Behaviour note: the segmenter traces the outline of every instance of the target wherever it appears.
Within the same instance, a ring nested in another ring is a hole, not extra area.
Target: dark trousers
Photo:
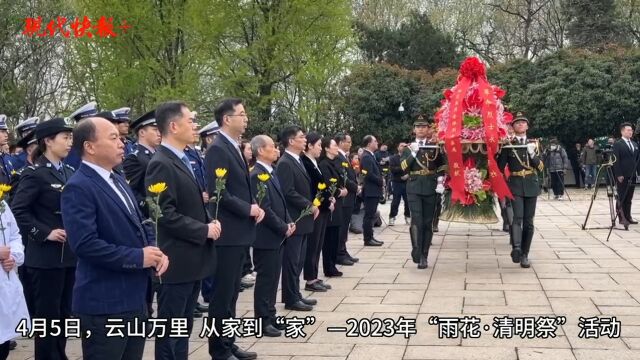
[[[401,198],[404,205],[404,217],[410,217],[410,211],[407,197],[406,186],[406,182],[393,182],[393,197],[390,210],[389,217],[392,218],[397,216],[400,202]]]
[[[323,247],[322,251],[323,265],[323,270],[325,274],[337,271],[336,265],[337,259],[338,246],[340,241],[340,233],[342,226],[328,226],[326,229]]]
[[[245,255],[245,259],[243,268],[242,272],[242,276],[244,276],[253,272],[253,264],[252,260],[250,247],[247,247],[246,250]]]
[[[537,197],[523,197],[515,195],[511,203],[513,210],[512,237],[520,237],[521,243],[522,253],[528,255],[534,232],[534,218],[536,209]]]
[[[204,301],[208,303],[210,302],[211,296],[213,292],[214,286],[214,279],[215,275],[211,275],[211,276],[206,278],[201,281],[201,293]]]
[[[78,317],[81,322],[81,328],[83,335],[87,331],[92,332],[90,337],[82,337],[82,351],[84,360],[140,360],[143,356],[146,338],[142,336],[131,337],[127,336],[128,332],[126,330],[130,324],[134,324],[134,319],[138,318],[138,323],[141,324],[147,319],[147,314],[146,310],[140,313],[133,313],[102,315],[98,316],[92,315],[83,315],[79,314]],[[125,337],[115,336],[106,337],[110,329],[107,327],[108,319],[122,319],[123,321],[118,323],[125,326],[123,332]],[[131,329],[136,329],[133,325]]]
[[[379,197],[364,197],[364,206],[363,229],[363,237],[364,241],[368,241],[373,239],[373,226],[378,205],[379,201]]]
[[[318,271],[320,256],[322,250],[325,237],[325,233],[329,219],[330,213],[322,211],[315,220],[314,223],[314,229],[308,240],[304,264],[304,280],[309,281],[318,279]]]
[[[345,258],[349,256],[346,246],[348,240],[349,228],[354,207],[342,207],[342,215],[343,217],[339,233],[339,239],[337,253],[337,258],[341,259]]]
[[[222,319],[236,318],[236,305],[240,288],[240,282],[242,275],[242,271],[244,264],[247,246],[221,246],[217,248],[217,263],[215,276],[214,280],[215,286],[209,308],[209,318],[215,318],[215,328],[221,333],[223,328]],[[225,359],[231,356],[237,347],[235,344],[235,337],[219,337],[214,334],[209,340],[209,353],[213,359]]]
[[[157,318],[162,319],[166,319],[169,324],[172,318],[186,318],[188,332],[190,335],[193,327],[193,314],[200,289],[200,281],[172,284],[160,284],[158,288],[158,313]],[[166,336],[162,337],[157,337],[155,343],[155,360],[186,360],[189,354],[188,343],[188,338],[182,337],[173,337]]]
[[[409,203],[411,214],[410,236],[412,244],[412,259],[415,263],[419,263],[421,255],[427,259],[433,235],[433,220],[436,210],[437,194],[427,195],[413,194],[408,194]]]
[[[577,187],[582,187],[586,185],[587,185],[585,177],[585,173],[578,162],[572,162],[572,170],[574,174],[574,177],[576,184]],[[595,179],[591,180],[594,181]]]
[[[75,277],[75,268],[43,269],[27,267],[28,276],[31,281],[31,292],[33,303],[33,318],[39,318],[49,320],[60,320],[63,326],[64,319],[71,317],[71,310],[72,294]],[[56,336],[34,337],[35,359],[49,359],[54,360],[63,359],[67,359],[65,352],[67,340],[63,335],[64,330],[60,336]]]
[[[256,280],[254,288],[254,313],[256,318],[263,318],[263,326],[275,322],[276,310],[275,305],[278,286],[281,272],[282,264],[283,247],[276,249],[258,249],[254,248],[253,252],[256,274]]]
[[[618,200],[619,202],[617,206],[622,212],[622,215],[624,215],[626,221],[633,219],[631,215],[631,208],[635,187],[633,183],[633,179],[625,178],[622,183],[621,183],[616,180],[617,186]],[[624,219],[620,219],[621,221]]]
[[[6,342],[0,344],[0,360],[5,360],[9,357],[8,356],[10,349],[10,341],[6,341]]]
[[[564,195],[564,172],[558,171],[550,171],[551,183],[552,188],[555,196],[560,196]]]
[[[302,296],[300,289],[300,275],[304,266],[307,246],[307,240],[310,234],[303,235],[294,235],[286,239],[284,243],[282,271],[282,292],[281,296],[282,302],[286,305],[291,305],[301,300]]]
[[[29,276],[29,273],[26,266],[19,266],[18,269],[18,274],[20,281],[23,286],[23,291],[29,314],[32,318],[34,314],[33,298],[31,289],[32,285],[32,282]]]

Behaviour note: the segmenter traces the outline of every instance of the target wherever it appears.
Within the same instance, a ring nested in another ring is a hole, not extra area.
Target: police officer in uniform
[[[25,138],[28,134],[32,133],[36,126],[39,121],[39,117],[30,117],[16,125],[15,130],[17,135],[19,139]],[[22,148],[23,148],[23,152],[13,156],[13,164],[15,169],[21,169],[26,166],[27,160],[28,155],[26,149],[25,144],[18,141],[17,145]]]
[[[527,142],[527,132],[529,125],[529,119],[519,115],[512,123],[515,135],[507,144],[520,147],[510,148],[502,148],[498,156],[498,166],[503,173],[507,164],[510,171],[508,182],[509,187],[514,198],[511,202],[513,213],[513,218],[510,235],[512,244],[511,258],[514,263],[520,263],[521,267],[526,268],[530,267],[528,256],[534,232],[534,226],[533,221],[535,214],[537,198],[541,191],[537,171],[544,171],[544,166],[536,152],[536,144]]]
[[[436,211],[437,195],[443,192],[442,178],[443,174],[440,168],[446,162],[442,153],[439,148],[424,148],[428,145],[435,145],[428,136],[428,123],[420,117],[414,124],[416,139],[403,153],[401,167],[409,176],[407,183],[407,194],[411,215],[410,233],[412,245],[412,260],[418,264],[418,269],[424,269],[428,267],[428,254],[433,235],[433,219]]]
[[[123,168],[126,179],[130,186],[136,198],[136,200],[145,218],[149,218],[149,210],[147,206],[146,199],[145,177],[147,166],[157,148],[161,142],[161,137],[156,124],[155,115],[155,109],[132,121],[131,126],[138,139],[136,146],[134,151],[125,157],[123,164]]]
[[[93,101],[84,105],[72,113],[69,117],[69,119],[77,123],[84,119],[94,116],[98,113],[97,106],[97,102]],[[69,165],[75,169],[78,169],[81,163],[81,159],[76,149],[72,148],[68,155],[64,160],[64,163]]]
[[[120,134],[120,138],[123,143],[124,147],[125,157],[130,154],[134,152],[136,148],[135,141],[131,139],[128,135],[130,130],[130,107],[123,107],[112,111],[116,118],[114,122],[113,122]]]
[[[198,131],[201,139],[201,153],[205,153],[206,149],[213,143],[213,141],[218,134],[220,130],[220,128],[217,122],[214,121],[204,126],[204,127]]]
[[[68,245],[61,214],[61,194],[65,185],[75,171],[71,166],[63,164],[62,160],[69,152],[72,142],[72,128],[61,118],[55,118],[38,124],[35,130],[38,146],[35,156],[35,163],[24,170],[12,203],[12,210],[22,233],[27,235],[27,244],[25,254],[25,264],[31,283],[30,289],[33,303],[33,318],[63,321],[71,316],[71,308],[72,292],[75,279],[76,257]],[[67,359],[65,352],[66,342],[63,331],[60,336],[35,337],[35,359]]]
[[[3,152],[0,155],[0,183],[5,184],[10,184],[12,177],[14,174],[14,168],[11,155]],[[8,142],[9,137],[8,128],[6,122],[7,117],[3,114],[0,114],[0,147],[4,147]]]

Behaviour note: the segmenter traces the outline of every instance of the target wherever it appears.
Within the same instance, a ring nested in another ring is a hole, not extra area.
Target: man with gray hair
[[[254,263],[257,274],[254,295],[254,309],[255,317],[262,319],[262,329],[265,336],[276,337],[281,336],[281,330],[277,328],[275,303],[282,264],[282,246],[284,242],[296,229],[287,210],[285,198],[272,165],[279,158],[279,151],[271,138],[265,135],[258,135],[252,139],[250,143],[252,152],[257,161],[250,175],[252,189],[257,193],[257,200],[259,205],[265,212],[264,220],[257,225],[256,236],[253,246]]]

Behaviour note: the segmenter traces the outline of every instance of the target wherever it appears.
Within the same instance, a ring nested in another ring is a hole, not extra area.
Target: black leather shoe
[[[193,315],[195,319],[196,318],[201,318],[203,317],[203,313],[196,308],[195,307]]]
[[[336,264],[339,265],[348,266],[352,266],[355,264],[350,259],[346,258],[342,258],[342,259],[337,260]]]
[[[427,258],[423,256],[420,259],[419,263],[417,267],[419,269],[424,269],[428,268],[428,265]]]
[[[285,305],[285,309],[289,310],[302,311],[309,311],[313,310],[313,307],[304,303],[305,302],[299,301],[295,303],[290,305]]]
[[[359,258],[358,258],[348,255],[349,260],[350,260],[354,263],[355,263],[359,262]]]
[[[439,232],[439,228],[437,226],[433,228],[433,232],[435,233]]]
[[[284,323],[280,324],[275,323],[275,321],[270,324],[270,325],[274,327],[276,329],[281,331],[285,331],[287,326]]]
[[[327,289],[327,290],[332,289],[332,286],[326,283],[322,280],[319,280],[318,283],[320,283],[323,287]]]
[[[638,224],[638,221],[637,221],[633,219],[630,219],[628,220],[630,224]]]
[[[336,270],[334,271],[325,272],[325,276],[330,277],[339,277],[343,276],[343,273],[339,271]]]
[[[310,284],[308,283],[306,284],[304,289],[308,291],[321,292],[325,292],[328,290],[318,282],[315,282]]]
[[[198,303],[196,305],[196,309],[201,312],[204,313],[204,312],[208,312],[210,306]]]
[[[521,260],[522,254],[521,249],[516,247],[517,248],[513,248],[510,255],[513,263],[519,263]]]
[[[11,351],[16,349],[17,347],[17,342],[13,340],[12,339],[9,343],[9,350]]]
[[[524,254],[523,254],[520,261],[520,264],[522,268],[528,268],[530,267],[530,263],[528,257],[528,255]]]
[[[269,325],[264,326],[262,330],[263,335],[269,337],[280,337],[282,334],[282,332],[271,324],[267,324]]]
[[[256,352],[245,351],[238,348],[237,350],[233,351],[233,356],[234,356],[240,360],[252,360],[257,359],[258,356]]]
[[[374,239],[370,239],[372,240],[365,240],[364,242],[364,246],[382,246],[383,243]]]
[[[302,298],[300,301],[305,304],[311,306],[317,305],[318,301],[315,299]]]

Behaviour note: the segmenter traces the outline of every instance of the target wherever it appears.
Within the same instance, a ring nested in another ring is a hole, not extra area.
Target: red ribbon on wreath
[[[486,79],[486,72],[483,64],[476,57],[470,57],[463,62],[460,68],[460,73],[450,99],[450,117],[445,135],[445,148],[449,161],[449,174],[451,178],[450,185],[452,192],[451,199],[452,203],[459,202],[463,204],[469,203],[465,193],[463,156],[461,142],[461,133],[463,126],[464,99],[470,86],[477,80],[479,87],[479,95],[482,101],[482,115],[485,132],[485,141],[487,149],[488,167],[488,178],[492,186],[492,190],[502,199],[506,197],[513,198],[511,193],[498,167],[495,157],[499,141],[497,121],[497,111],[496,100],[491,86]]]

